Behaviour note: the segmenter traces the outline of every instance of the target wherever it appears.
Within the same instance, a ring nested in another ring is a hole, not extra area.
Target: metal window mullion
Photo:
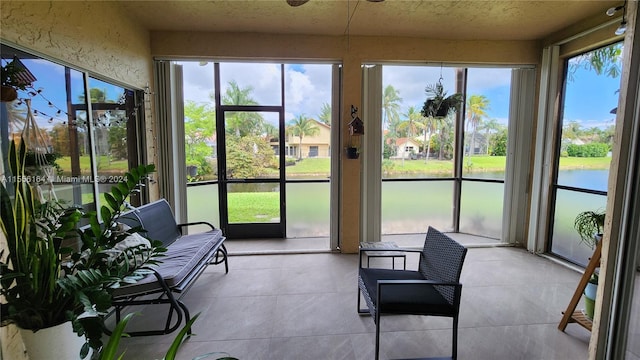
[[[92,107],[92,102],[90,94],[89,75],[87,72],[83,72],[83,81],[85,89],[85,100],[87,115],[87,125],[89,145],[91,170],[91,181],[96,211],[100,220],[101,220],[101,213],[99,210],[101,205],[99,195],[99,182],[97,170],[97,161],[98,163],[95,136],[95,131]]]
[[[339,202],[341,194],[341,188],[339,180],[341,176],[340,172],[341,150],[340,146],[341,136],[340,125],[342,122],[340,117],[341,111],[342,88],[341,84],[342,80],[342,69],[341,65],[334,64],[332,67],[332,80],[331,85],[332,89],[331,102],[331,131],[330,135],[331,139],[330,156],[330,213],[330,246],[331,250],[339,250],[340,246],[340,240],[339,236],[340,230],[340,209]]]

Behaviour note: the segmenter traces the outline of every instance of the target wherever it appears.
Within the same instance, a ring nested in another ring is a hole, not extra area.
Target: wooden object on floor
[[[563,317],[558,327],[561,331],[565,330],[568,323],[577,323],[584,327],[590,331],[592,330],[592,320],[588,319],[580,310],[575,311],[586,286],[591,276],[600,264],[601,254],[601,247],[602,241],[599,241],[581,279],[567,308],[563,313]]]

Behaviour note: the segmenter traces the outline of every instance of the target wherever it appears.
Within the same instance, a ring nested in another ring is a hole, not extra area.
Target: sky
[[[580,69],[576,72],[574,80],[568,84],[564,121],[579,121],[586,127],[599,126],[604,127],[611,123],[615,116],[608,112],[617,105],[617,92],[620,79],[613,79],[604,75],[598,76],[591,71]],[[317,119],[323,103],[331,103],[331,65],[325,64],[285,64],[286,121],[303,114]],[[411,105],[420,110],[426,98],[425,86],[436,83],[442,76],[442,81],[448,94],[454,94],[455,68],[435,66],[383,65],[383,87],[392,84],[402,98],[400,114],[406,113]],[[488,118],[495,119],[505,125],[508,119],[511,78],[511,68],[470,67],[468,71],[468,94],[484,95],[489,99]],[[231,63],[221,65],[222,87],[230,80],[234,78],[241,88],[249,86],[253,88],[253,97],[262,105],[272,105],[279,104],[279,64],[250,63],[246,64]],[[201,102],[209,101],[209,94],[213,92],[213,67],[211,63],[202,66],[197,62],[181,62],[184,68],[185,99]]]
[[[619,95],[618,92],[620,85],[620,78],[612,78],[605,75],[598,75],[594,72],[583,68],[579,68],[574,75],[573,80],[569,80],[566,85],[564,111],[564,124],[574,121],[578,122],[585,128],[599,127],[603,128],[614,124],[616,115],[609,112],[617,107]]]
[[[67,111],[67,93],[65,83],[65,67],[50,61],[39,59],[25,59],[21,61],[37,79],[33,84],[34,89],[26,91],[19,91],[19,98],[30,98],[32,111],[39,127],[43,129],[50,129],[57,124],[64,123],[68,120]],[[123,93],[123,88],[89,77],[89,88],[100,88],[105,93],[107,100],[116,102]],[[76,70],[70,69],[71,102],[79,103],[85,92],[82,73]]]
[[[587,128],[595,126],[604,127],[613,124],[615,116],[609,112],[617,106],[619,78],[611,78],[580,67],[571,81],[567,83],[564,113],[564,122],[577,121]],[[331,104],[331,64],[285,64],[285,122],[302,115],[318,119],[323,103]],[[411,105],[420,110],[426,98],[425,86],[436,83],[441,77],[446,91],[451,95],[454,91],[455,69],[451,67],[403,65],[399,66],[383,65],[383,87],[392,84],[402,98],[400,114],[405,113]],[[34,86],[42,91],[40,95],[33,97],[33,107],[43,115],[35,116],[40,127],[49,128],[55,123],[65,121],[66,101],[64,85],[64,67],[45,60],[24,60],[25,65],[34,73],[38,80]],[[221,63],[223,94],[229,80],[235,80],[241,88],[253,87],[252,96],[261,105],[276,105],[280,103],[280,63]],[[488,117],[505,124],[508,120],[511,68],[468,68],[468,94],[481,94],[489,99]],[[213,103],[209,95],[213,93],[213,63],[193,61],[180,63],[184,70],[184,90],[185,100]],[[92,79],[89,85],[105,90],[109,98],[116,99],[123,90],[118,87]],[[72,97],[74,101],[83,93],[81,73],[72,69]],[[56,115],[58,109],[64,111],[58,120]]]
[[[285,64],[285,121],[288,121],[300,115],[304,115],[317,119],[324,103],[331,104],[331,64]],[[222,63],[220,67],[222,94],[224,94],[229,82],[233,79],[241,89],[252,87],[251,97],[260,105],[280,105],[281,90],[280,64],[250,63]],[[214,72],[212,63],[202,64],[198,62],[178,62],[183,66],[184,88],[184,99],[197,102],[214,104],[210,96],[214,89]]]

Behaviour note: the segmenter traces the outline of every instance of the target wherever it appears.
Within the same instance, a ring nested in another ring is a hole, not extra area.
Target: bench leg
[[[209,263],[212,264],[217,265],[223,262],[224,262],[225,268],[225,273],[228,273],[228,253],[226,248],[224,244],[222,244],[218,250],[216,252],[214,259]]]

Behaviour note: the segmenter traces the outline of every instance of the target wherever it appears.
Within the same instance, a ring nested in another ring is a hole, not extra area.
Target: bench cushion
[[[157,259],[162,262],[154,268],[163,278],[169,287],[174,291],[186,279],[197,274],[195,269],[207,265],[206,257],[212,257],[223,242],[224,238],[220,229],[216,229],[208,232],[182,236],[168,247],[165,255]],[[155,275],[151,274],[138,281],[137,283],[123,286],[113,292],[114,297],[120,297],[162,290],[160,285],[157,281]]]

